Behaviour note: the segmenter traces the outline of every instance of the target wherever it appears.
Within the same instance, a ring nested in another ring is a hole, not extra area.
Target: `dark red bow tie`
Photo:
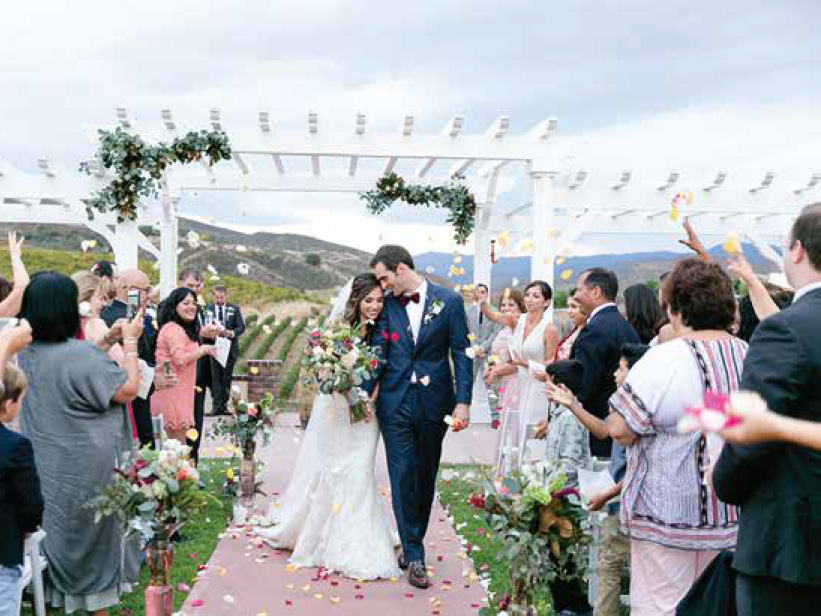
[[[420,294],[417,292],[409,295],[400,295],[397,299],[402,306],[406,307],[409,302],[418,303],[420,302]]]

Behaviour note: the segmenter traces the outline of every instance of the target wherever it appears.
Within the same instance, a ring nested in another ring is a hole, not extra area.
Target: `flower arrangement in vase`
[[[94,509],[96,522],[107,516],[115,516],[126,530],[126,535],[138,533],[146,550],[146,558],[149,569],[149,584],[145,591],[146,611],[147,615],[168,616],[172,613],[173,590],[170,584],[170,576],[173,559],[171,536],[197,514],[203,511],[211,497],[199,487],[199,475],[188,456],[191,448],[175,440],[167,439],[157,450],[146,447],[127,457],[124,465],[114,469],[113,479],[88,506]]]
[[[567,488],[564,474],[558,474],[544,482],[544,470],[531,470],[527,473],[517,472],[505,477],[499,487],[490,479],[485,479],[483,493],[471,495],[469,501],[472,506],[483,511],[491,533],[502,547],[497,554],[497,559],[508,566],[510,595],[501,599],[496,607],[510,614],[533,614],[540,594],[544,594],[550,582],[556,579],[567,580],[586,575],[588,553],[587,548],[591,539],[587,514],[575,489]],[[486,607],[484,614],[495,613]]]
[[[227,437],[233,446],[234,453],[239,452],[241,461],[239,488],[241,498],[250,503],[256,493],[260,493],[261,482],[256,481],[258,466],[255,456],[257,439],[261,435],[263,445],[267,445],[273,433],[275,418],[278,412],[273,402],[273,397],[269,392],[256,403],[250,403],[241,399],[235,391],[232,396],[232,411],[231,415],[218,421],[211,431],[215,437]],[[235,487],[233,469],[229,469],[227,486]]]

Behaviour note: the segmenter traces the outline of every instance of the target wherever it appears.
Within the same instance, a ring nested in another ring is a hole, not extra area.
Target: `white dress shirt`
[[[423,278],[422,282],[416,289],[404,295],[411,295],[415,293],[419,293],[419,303],[409,301],[405,307],[410,325],[414,342],[417,341],[421,327],[424,311],[428,283]]]
[[[795,292],[793,300],[793,303],[797,302],[800,298],[808,293],[817,289],[821,288],[821,282],[815,282],[817,283],[812,283],[805,286]]]

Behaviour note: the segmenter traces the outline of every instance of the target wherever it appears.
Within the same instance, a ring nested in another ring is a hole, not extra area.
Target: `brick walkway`
[[[444,616],[477,614],[480,608],[486,605],[485,594],[474,573],[470,559],[461,550],[460,541],[437,501],[427,536],[428,565],[432,567],[432,588],[423,591],[410,587],[404,579],[361,583],[336,576],[320,579],[315,569],[292,571],[287,565],[287,553],[269,548],[244,529],[231,526],[219,543],[200,579],[193,588],[183,608],[184,614],[271,616],[291,613],[341,616],[350,614],[403,615],[440,614]],[[296,416],[286,415],[270,446],[260,451],[265,460],[264,487],[274,499],[285,489],[303,434],[294,427]],[[464,463],[473,462],[488,463],[495,441],[495,432],[482,425],[464,433],[447,435],[443,462]],[[377,456],[377,479],[383,500],[388,485],[383,452],[380,446]],[[267,510],[268,500],[260,498],[259,509]],[[210,444],[210,454],[214,454],[214,444]]]

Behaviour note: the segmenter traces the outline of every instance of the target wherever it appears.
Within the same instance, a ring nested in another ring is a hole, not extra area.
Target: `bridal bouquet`
[[[362,337],[360,328],[342,324],[328,327],[324,330],[314,329],[309,335],[302,364],[306,371],[305,383],[316,385],[322,394],[340,394],[346,397],[350,405],[351,423],[369,419],[372,413],[369,397],[361,386],[374,377],[378,364],[378,357],[376,349],[370,346]]]
[[[126,529],[127,534],[138,533],[145,544],[168,541],[173,532],[206,507],[209,498],[198,486],[199,473],[188,458],[190,448],[173,439],[167,439],[159,451],[146,447],[133,453],[121,468],[115,468],[113,479],[88,506],[95,510],[95,522],[107,516],[116,516]]]

